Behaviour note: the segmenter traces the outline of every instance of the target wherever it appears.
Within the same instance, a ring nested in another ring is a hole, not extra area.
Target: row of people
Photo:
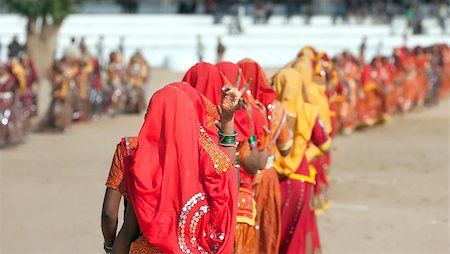
[[[309,206],[314,188],[316,171],[308,162],[305,156],[309,143],[325,154],[329,151],[331,139],[319,115],[319,108],[304,101],[301,73],[292,68],[282,69],[273,79],[274,89],[270,87],[264,71],[256,62],[247,59],[238,63],[222,62],[215,65],[202,62],[192,67],[186,74],[182,83],[170,84],[154,95],[150,103],[144,124],[138,137],[124,138],[117,147],[112,167],[108,179],[103,209],[102,223],[106,252],[112,250],[118,253],[166,252],[171,253],[209,252],[228,253],[266,253],[310,251],[320,248],[314,210]],[[224,109],[229,101],[227,92],[219,93],[225,89],[232,91],[229,80],[236,80],[235,87],[246,89],[245,83],[251,87],[242,97],[243,109],[236,110],[233,117]],[[191,104],[198,114],[190,127],[182,120],[190,107],[168,107],[165,103],[173,103],[170,95],[181,91],[188,95],[183,103]],[[125,222],[116,240],[117,212],[121,196],[126,197],[127,205]],[[189,164],[194,163],[195,168],[183,169],[181,164],[186,163],[184,156],[189,156]],[[181,150],[184,145],[188,147],[194,145],[194,153]],[[231,154],[222,154],[222,149],[231,149]],[[191,134],[185,134],[185,128],[193,128]],[[170,157],[163,152],[169,149],[172,153]],[[165,197],[159,196],[166,192],[171,192]],[[208,172],[208,166],[212,166],[212,172]],[[225,124],[235,125],[228,129]],[[164,161],[155,160],[156,155]],[[194,189],[200,185],[199,193]],[[184,139],[183,145],[177,143]],[[195,194],[191,199],[189,192]]]
[[[365,64],[362,56],[358,61],[347,53],[333,60],[309,47],[304,47],[295,58],[269,80],[260,66],[248,58],[237,63],[221,62],[215,65],[200,62],[187,71],[182,81],[169,84],[154,95],[150,101],[144,123],[138,136],[123,138],[117,146],[107,182],[102,215],[102,227],[105,251],[115,253],[315,253],[321,250],[316,217],[330,205],[327,195],[331,157],[330,150],[332,139],[345,126],[346,104],[351,104],[361,116],[361,124],[370,125],[374,123],[370,117],[386,118],[386,114],[393,114],[395,110],[386,110],[390,96],[389,89],[379,89],[387,86],[385,70],[376,69],[388,63],[377,58],[370,64]],[[440,69],[432,65],[433,72],[426,81],[439,77],[439,92],[432,92],[431,98],[444,97],[448,91],[447,60],[443,59]],[[397,82],[402,91],[413,89],[415,94],[407,109],[400,107],[403,112],[410,109],[410,104],[420,106],[427,96],[417,96],[421,83],[412,88],[405,87],[406,78]],[[116,237],[119,204],[123,196],[125,200],[125,220]],[[435,55],[448,56],[448,47],[437,44]],[[349,57],[354,65],[345,66],[342,57]],[[358,90],[354,96],[347,92],[353,85]],[[404,93],[398,93],[400,104],[405,103]],[[382,105],[371,109],[373,99]],[[351,73],[353,80],[344,79]]]
[[[416,108],[421,108],[425,105],[435,105],[442,99],[447,97],[450,90],[450,50],[447,44],[437,44],[429,47],[417,47],[410,50],[406,47],[396,48],[392,57],[375,57],[371,62],[366,63],[363,57],[354,57],[346,51],[331,61],[323,58],[323,62],[329,64],[325,70],[325,75],[330,76],[328,86],[329,100],[334,116],[334,130],[348,134],[359,127],[370,126],[380,122],[388,122],[394,113],[406,113]]]
[[[127,66],[124,65],[120,53],[116,52],[111,53],[110,60],[104,75],[98,60],[93,56],[88,53],[86,47],[81,47],[80,51],[75,47],[70,47],[65,50],[62,59],[55,63],[51,74],[51,78],[53,89],[49,109],[46,115],[41,121],[37,129],[41,131],[48,129],[62,131],[66,130],[72,122],[86,121],[99,118],[101,114],[107,113],[111,116],[123,113],[140,113],[145,107],[145,85],[149,79],[149,66],[142,55],[138,52],[131,57]]]
[[[23,142],[30,127],[30,119],[37,115],[37,101],[36,97],[37,87],[37,77],[35,68],[33,62],[25,52],[23,52],[0,65],[0,148],[5,146],[18,144]]]

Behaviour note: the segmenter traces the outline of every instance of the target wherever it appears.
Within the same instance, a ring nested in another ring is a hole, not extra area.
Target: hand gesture
[[[242,69],[239,69],[237,77],[235,81],[234,85],[226,85],[221,89],[222,97],[220,108],[222,113],[222,118],[229,119],[233,118],[234,112],[242,107],[243,95],[249,87],[251,82],[251,79],[245,84],[243,88],[239,90],[239,86],[242,73]]]

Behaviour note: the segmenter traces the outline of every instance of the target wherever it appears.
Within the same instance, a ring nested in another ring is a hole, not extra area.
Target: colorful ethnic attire
[[[108,177],[105,185],[110,188],[119,192],[125,199],[125,204],[128,205],[128,196],[124,176],[124,172],[128,170],[132,163],[132,158],[137,148],[137,137],[125,137],[127,138],[122,138],[121,142],[117,145],[112,162]],[[163,253],[157,248],[148,242],[141,233],[137,240],[132,243],[129,253],[132,254],[150,254]]]
[[[240,177],[241,181],[240,185],[239,204],[237,219],[237,226],[234,253],[259,253],[258,247],[259,245],[259,232],[260,228],[257,222],[257,217],[258,205],[255,199],[256,195],[254,182],[257,175],[249,175],[243,166],[240,166]],[[252,113],[251,117],[254,124],[255,135],[258,141],[258,149],[261,150],[265,149],[267,145],[266,118],[260,108],[256,107],[255,103],[255,99],[252,94],[247,92],[244,97],[250,104],[252,108]],[[228,80],[235,80],[237,77],[239,69],[239,65],[229,62],[221,62],[215,65]],[[237,148],[239,161],[245,160],[250,153],[251,148],[249,143],[250,135],[247,139],[239,140],[239,144]],[[245,85],[246,81],[245,77],[241,75],[240,85],[240,89]],[[244,109],[248,119],[250,117]],[[275,178],[271,177],[273,181]]]
[[[295,69],[289,68],[285,68],[278,73],[274,79],[274,86],[280,100],[286,108],[287,116],[287,121],[294,136],[294,142],[291,153],[285,157],[281,156],[278,151],[275,159],[275,168],[279,174],[287,177],[280,183],[282,199],[282,225],[280,253],[312,253],[320,248],[320,244],[314,211],[310,205],[312,192],[315,181],[315,170],[309,166],[305,156],[305,152],[308,146],[310,141],[321,149],[325,150],[329,147],[330,141],[325,130],[319,122],[319,108],[310,104],[304,102],[302,94],[302,79],[299,73]]]
[[[257,205],[256,225],[259,229],[257,231],[257,236],[259,244],[258,251],[261,253],[278,253],[281,234],[281,196],[278,177],[273,165],[276,151],[286,151],[291,149],[293,143],[292,136],[286,121],[286,113],[284,107],[280,102],[276,100],[277,95],[273,89],[268,85],[268,81],[261,67],[255,62],[251,60],[244,60],[237,64],[241,67],[243,75],[247,80],[253,78],[249,90],[256,100],[264,106],[267,114],[268,126],[270,131],[268,137],[269,146],[267,147],[269,157],[265,169],[259,171],[255,178],[255,198]]]
[[[133,206],[142,233],[147,240],[165,253],[231,253],[233,246],[237,198],[237,180],[234,167],[228,153],[217,145],[218,141],[217,130],[207,127],[206,107],[200,94],[185,83],[172,83],[154,94],[150,102],[145,120],[138,137],[139,145],[133,157],[134,162],[129,171],[125,173],[125,178],[129,199]]]

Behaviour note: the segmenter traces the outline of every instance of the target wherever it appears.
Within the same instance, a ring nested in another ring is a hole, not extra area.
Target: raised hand
[[[240,80],[241,80],[242,71],[243,70],[239,69],[234,85],[226,85],[221,89],[222,97],[221,103],[220,107],[222,112],[222,119],[229,119],[233,118],[234,112],[242,107],[243,97],[242,99],[243,94],[247,91],[251,83],[251,79],[247,81],[243,88],[239,89]]]

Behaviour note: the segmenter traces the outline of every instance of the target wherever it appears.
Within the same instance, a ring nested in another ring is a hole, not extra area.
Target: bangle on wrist
[[[248,141],[251,143],[253,143],[257,141],[256,136],[254,135],[252,135],[249,139]]]
[[[105,242],[103,246],[105,252],[109,252],[108,253],[112,251],[113,247],[111,246],[107,246]]]
[[[232,147],[236,146],[236,137],[237,133],[235,130],[233,134],[226,134],[222,133],[219,129],[218,133],[219,139],[219,144],[222,146],[228,147]]]
[[[251,146],[254,147],[257,145],[257,140],[255,135],[253,135],[248,139],[250,140],[248,140]]]

